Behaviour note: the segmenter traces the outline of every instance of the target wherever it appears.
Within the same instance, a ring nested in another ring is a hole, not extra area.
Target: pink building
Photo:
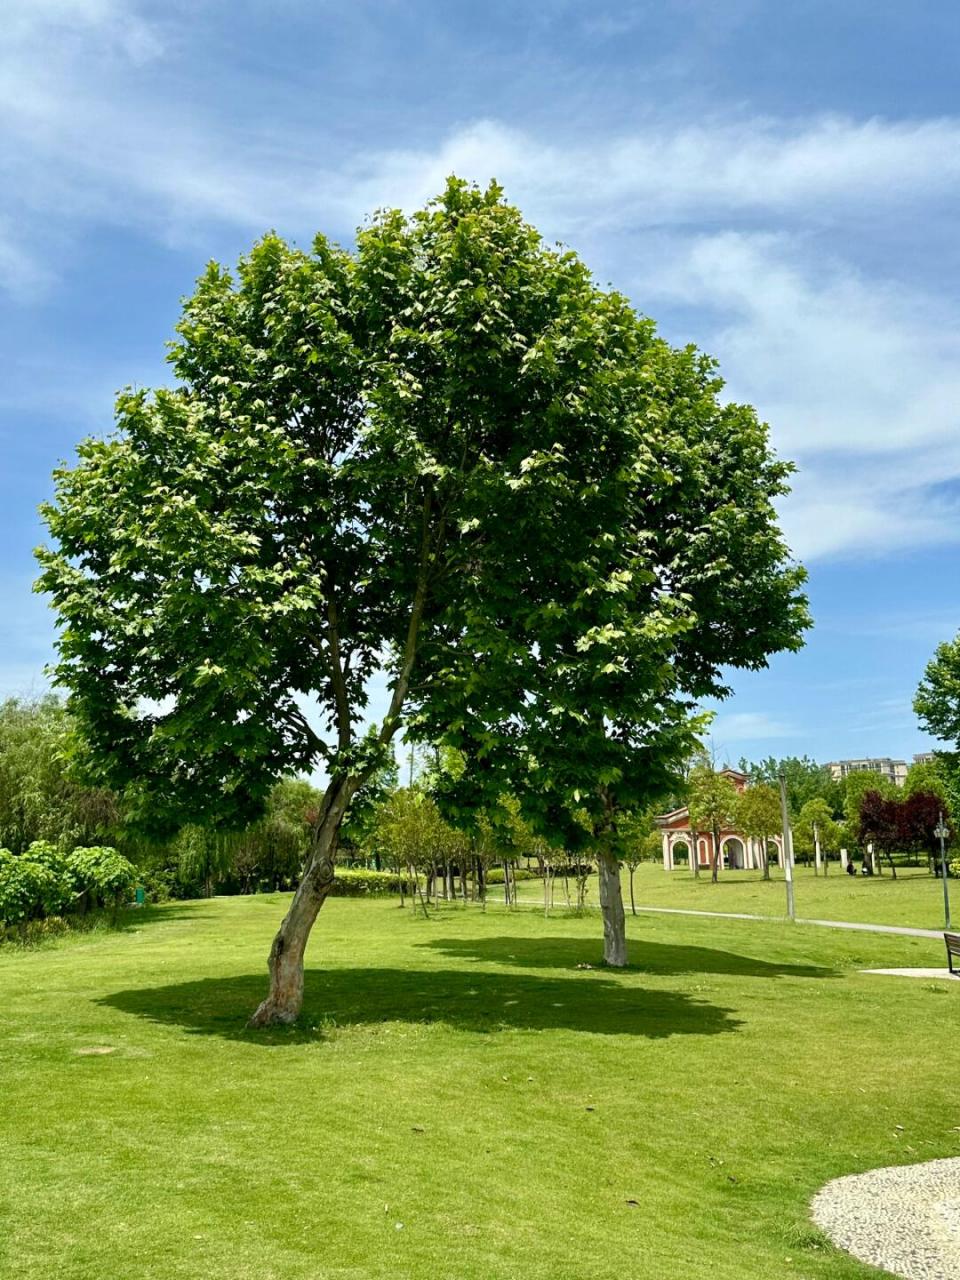
[[[690,866],[690,851],[695,847],[698,867],[709,868],[712,864],[714,836],[709,832],[693,832],[687,808],[683,807],[658,817],[656,821],[662,833],[663,864],[665,869],[674,870],[678,855]],[[732,829],[720,831],[719,846],[719,864],[722,869],[761,869],[763,865],[762,842]],[[743,792],[749,784],[748,776],[728,767],[719,772],[732,781],[738,791]],[[771,837],[770,843],[775,846],[777,858],[780,862],[782,836]]]

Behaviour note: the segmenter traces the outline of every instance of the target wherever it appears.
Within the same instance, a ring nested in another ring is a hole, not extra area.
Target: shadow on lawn
[[[725,1009],[677,992],[647,990],[597,974],[581,974],[564,978],[451,970],[335,969],[307,972],[303,1014],[297,1027],[250,1032],[244,1023],[265,993],[267,976],[259,974],[207,979],[179,984],[119,991],[97,1003],[158,1023],[179,1026],[194,1034],[214,1035],[268,1045],[304,1043],[335,1027],[370,1026],[385,1022],[438,1023],[468,1032],[487,1033],[508,1029],[539,1030],[559,1029],[599,1034],[663,1038],[681,1034],[706,1035],[735,1031],[741,1024]]]
[[[827,978],[837,976],[835,971],[829,968],[806,964],[779,963],[709,948],[658,943],[632,938],[629,942],[630,971],[661,975],[677,975],[690,973],[774,978],[779,977]],[[525,968],[550,968],[571,969],[580,964],[596,962],[598,943],[571,937],[521,938],[514,936],[470,939],[448,938],[417,944],[460,959],[491,962]]]

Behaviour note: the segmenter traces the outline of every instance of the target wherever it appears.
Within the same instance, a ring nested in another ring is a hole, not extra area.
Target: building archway
[[[723,841],[721,847],[727,869],[744,869],[746,862],[746,851],[742,840],[735,836],[730,836]]]
[[[678,839],[673,842],[671,846],[672,857],[674,862],[679,861],[689,865],[690,857],[690,845],[686,839]]]

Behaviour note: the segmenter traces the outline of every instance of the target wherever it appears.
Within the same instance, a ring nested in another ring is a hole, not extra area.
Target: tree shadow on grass
[[[773,978],[780,977],[824,978],[837,976],[836,971],[827,967],[805,964],[781,963],[704,947],[658,943],[645,940],[631,939],[629,943],[630,966],[628,971],[659,975],[707,974]],[[448,938],[416,944],[462,960],[484,961],[524,968],[574,969],[579,965],[597,964],[598,943],[594,940],[568,937],[535,937],[499,936],[472,939]]]
[[[191,1034],[212,1035],[271,1046],[309,1042],[338,1027],[370,1027],[382,1023],[441,1024],[463,1031],[483,1034],[507,1030],[563,1030],[605,1035],[629,1035],[656,1039],[679,1035],[710,1035],[735,1031],[740,1024],[728,1010],[674,991],[647,990],[594,973],[563,977],[447,970],[333,969],[307,972],[303,1013],[297,1027],[251,1031],[245,1024],[266,991],[265,974],[206,979],[178,984],[118,991],[97,1003],[157,1023],[181,1027]]]

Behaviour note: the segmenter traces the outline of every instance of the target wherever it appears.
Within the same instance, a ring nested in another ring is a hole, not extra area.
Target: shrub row
[[[511,869],[511,880],[522,881],[539,878],[538,871],[522,868]],[[485,879],[487,884],[504,884],[504,871],[502,867],[492,867],[487,871]]]
[[[68,854],[51,842],[35,841],[22,854],[16,855],[0,847],[0,923],[8,925],[62,916],[69,912],[84,911],[91,907],[118,905],[129,892],[136,879],[136,869],[111,846],[79,847]]]
[[[400,879],[396,872],[369,870],[360,868],[338,868],[337,872],[330,891],[331,896],[363,896],[379,894],[399,893]],[[409,888],[405,878],[404,889]]]

